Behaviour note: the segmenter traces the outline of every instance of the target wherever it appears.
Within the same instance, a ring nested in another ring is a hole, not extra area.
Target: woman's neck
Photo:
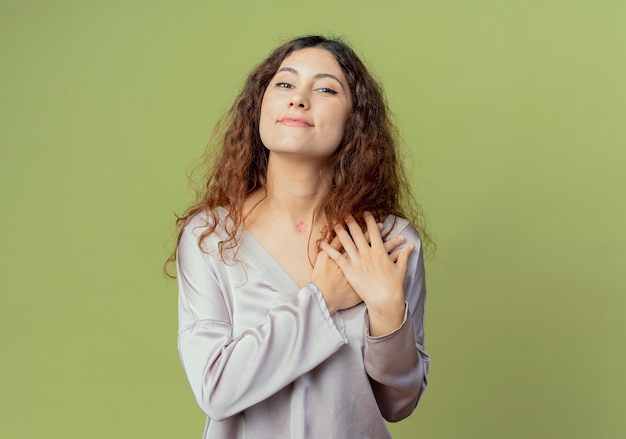
[[[254,210],[260,215],[269,215],[273,218],[293,224],[298,232],[308,232],[312,224],[314,214],[322,199],[328,192],[323,181],[320,166],[309,161],[299,161],[287,160],[282,157],[270,155],[268,162],[267,181],[265,190],[253,197],[252,201],[253,205],[259,204]]]

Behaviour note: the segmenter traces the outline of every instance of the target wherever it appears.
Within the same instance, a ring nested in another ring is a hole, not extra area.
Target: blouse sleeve
[[[310,284],[301,289],[293,300],[276,306],[269,311],[266,320],[261,325],[244,330],[237,338],[233,337],[232,318],[225,299],[225,285],[219,280],[217,265],[222,263],[215,257],[209,257],[199,249],[194,233],[186,230],[180,240],[177,255],[179,294],[179,323],[178,348],[182,364],[197,402],[206,415],[214,420],[223,420],[271,396],[303,374],[309,371],[329,357],[347,343],[347,339],[338,331],[323,301],[322,295],[314,285]]]
[[[391,333],[377,337],[369,336],[369,320],[366,312],[365,321],[365,334],[364,359],[365,369],[370,379],[371,385],[383,417],[387,420],[393,422],[403,419],[410,415],[416,406],[427,385],[427,376],[430,364],[429,357],[424,348],[424,309],[426,292],[422,249],[420,240],[416,230],[411,225],[399,233],[405,237],[407,242],[415,244],[415,250],[409,258],[409,265],[404,285],[406,302],[405,315],[402,325]]]

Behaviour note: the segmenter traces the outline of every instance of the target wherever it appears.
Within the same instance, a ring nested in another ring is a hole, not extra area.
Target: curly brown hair
[[[389,118],[389,113],[382,89],[353,50],[344,41],[318,36],[305,36],[291,40],[277,48],[250,73],[239,95],[228,112],[218,122],[207,151],[207,171],[202,188],[197,191],[197,200],[177,219],[178,243],[189,218],[203,211],[208,215],[208,226],[199,238],[200,246],[205,237],[214,232],[220,220],[215,209],[220,206],[228,208],[228,220],[223,225],[229,238],[219,243],[219,251],[222,258],[226,250],[236,248],[238,232],[244,221],[244,201],[256,189],[265,188],[269,153],[261,141],[259,127],[262,101],[265,91],[284,59],[292,53],[305,48],[322,48],[331,53],[341,67],[350,89],[353,104],[340,145],[326,163],[322,175],[330,188],[315,212],[324,212],[327,225],[342,221],[349,213],[354,215],[363,227],[362,211],[370,211],[379,222],[391,214],[409,219],[419,231],[423,243],[427,248],[432,243],[425,229],[422,213],[411,194],[404,170],[399,162],[395,129]],[[321,232],[326,239],[332,236],[332,229],[328,226]],[[174,251],[167,262],[173,262],[176,256]]]

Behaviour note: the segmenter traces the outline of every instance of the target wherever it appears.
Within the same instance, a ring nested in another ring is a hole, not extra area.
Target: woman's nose
[[[297,107],[301,108],[306,109],[309,107],[308,99],[301,93],[293,93],[290,100],[289,105],[289,107]]]

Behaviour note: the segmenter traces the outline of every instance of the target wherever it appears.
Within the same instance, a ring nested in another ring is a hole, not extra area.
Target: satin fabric
[[[220,226],[199,245],[198,238],[209,222],[205,213],[194,216],[185,228],[179,244],[177,259],[179,290],[179,321],[178,348],[182,364],[197,402],[207,418],[203,439],[352,438],[377,439],[390,438],[384,419],[395,421],[405,418],[413,411],[426,386],[430,360],[423,347],[424,333],[423,324],[425,289],[423,261],[419,236],[409,222],[400,218],[387,218],[386,229],[394,225],[390,236],[400,234],[417,247],[409,259],[409,268],[405,284],[406,309],[404,322],[396,331],[381,337],[369,336],[367,312],[364,304],[330,315],[320,291],[312,282],[301,289],[252,235],[242,230],[237,250],[229,250],[225,262],[219,256],[218,243],[226,237],[223,226],[228,211],[219,208]]]

